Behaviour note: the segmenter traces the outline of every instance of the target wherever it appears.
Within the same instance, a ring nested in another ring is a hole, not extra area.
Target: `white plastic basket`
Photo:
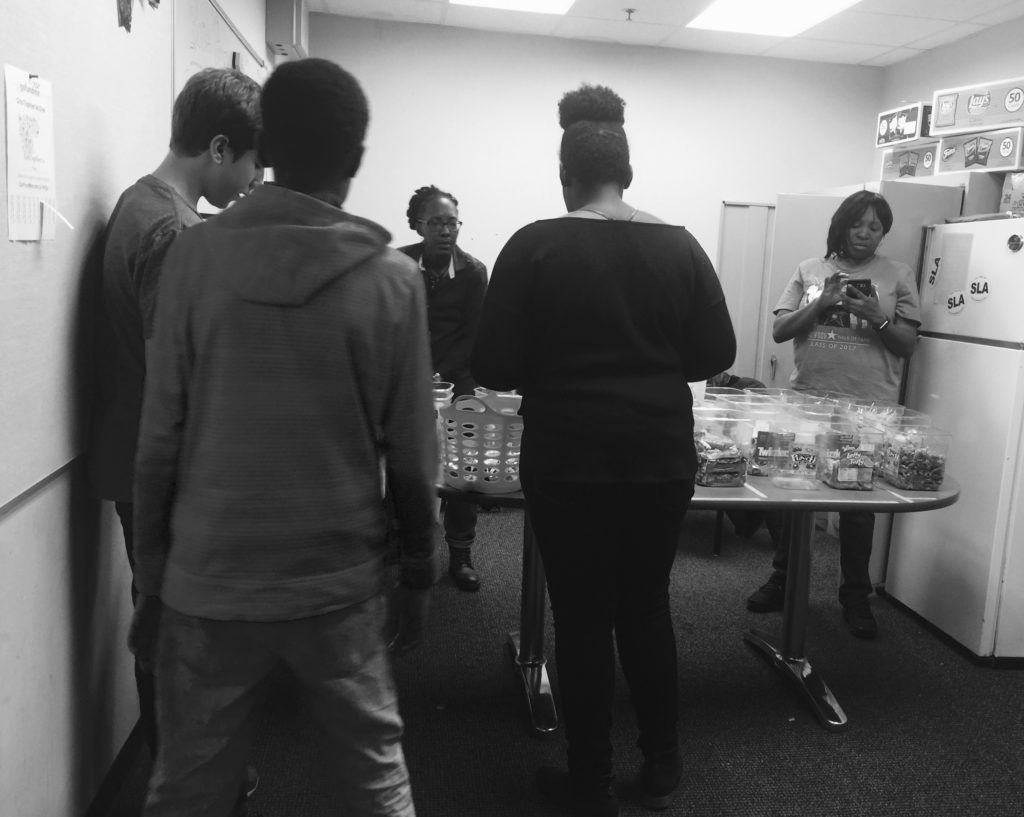
[[[522,398],[514,395],[503,394],[492,399],[488,395],[456,397],[451,405],[440,409],[444,432],[444,450],[443,477],[446,485],[466,491],[484,493],[509,493],[521,490],[519,467],[523,420],[517,413]]]

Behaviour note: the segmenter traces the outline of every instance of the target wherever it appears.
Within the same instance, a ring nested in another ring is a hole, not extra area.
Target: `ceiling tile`
[[[1000,6],[988,12],[976,15],[970,19],[973,22],[988,25],[994,25],[1024,16],[1024,1],[1020,0],[1013,1]]]
[[[691,29],[682,27],[663,41],[662,45],[667,47],[735,54],[756,55],[763,54],[774,45],[784,42],[786,38],[742,34],[701,29]]]
[[[673,27],[634,22],[616,21],[568,16],[560,20],[554,31],[556,36],[638,45],[658,45],[673,31]]]
[[[307,7],[310,12],[320,12],[364,18],[433,24],[441,24],[447,4],[446,0],[388,0],[384,3],[377,0],[307,0]]]
[[[979,14],[986,13],[1006,4],[1008,0],[861,0],[856,7],[857,11],[882,14],[954,21],[966,21]]]
[[[764,56],[822,62],[859,64],[891,50],[888,46],[853,43],[831,42],[799,38],[787,40],[767,50]]]
[[[946,29],[930,36],[923,37],[918,40],[914,40],[906,45],[917,50],[926,50],[950,43],[973,35],[985,30],[985,26],[969,23],[958,23]]]
[[[697,16],[708,4],[708,0],[576,0],[569,12],[570,17],[587,17],[611,20],[622,20],[626,18],[625,8],[635,9],[631,20],[638,22],[677,26],[685,25]]]
[[[562,18],[560,15],[511,11],[455,5],[449,5],[443,19],[444,24],[475,29],[537,35],[551,35]]]
[[[862,64],[867,66],[882,67],[889,66],[920,55],[925,51],[911,48],[897,48],[870,59],[862,61]]]
[[[913,41],[939,32],[951,26],[951,22],[924,18],[874,14],[848,10],[801,33],[801,39],[807,39],[855,43],[885,45],[890,47],[903,46]]]

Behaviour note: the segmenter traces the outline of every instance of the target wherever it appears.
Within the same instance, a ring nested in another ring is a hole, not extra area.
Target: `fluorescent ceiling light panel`
[[[576,0],[449,0],[450,4],[504,10],[552,14],[565,14]]]
[[[772,36],[793,36],[856,4],[860,0],[772,0],[715,0],[715,2],[688,24],[687,28],[693,28]]]

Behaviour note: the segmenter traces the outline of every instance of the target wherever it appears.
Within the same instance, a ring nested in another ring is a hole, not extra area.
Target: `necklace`
[[[617,218],[597,209],[584,207],[577,208],[576,212],[589,212],[599,216],[606,220],[618,220],[633,221],[639,212],[638,208],[633,209],[627,218],[623,219]]]

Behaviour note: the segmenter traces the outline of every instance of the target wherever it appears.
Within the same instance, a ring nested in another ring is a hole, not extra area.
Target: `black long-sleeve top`
[[[487,282],[487,274],[485,265],[456,246],[453,253],[453,277],[444,276],[435,287],[425,278],[427,293],[427,315],[433,371],[441,375],[441,380],[454,383],[456,395],[471,393],[475,384],[470,373],[470,358]],[[423,247],[421,243],[400,247],[399,250],[417,262],[421,261]]]
[[[480,384],[493,389],[518,389],[523,396],[521,413],[525,419],[521,471],[548,479],[593,482],[652,482],[693,477],[696,469],[691,395],[687,381],[701,380],[729,368],[735,357],[735,336],[719,281],[709,258],[685,228],[658,223],[609,221],[565,217],[534,222],[515,233],[499,254],[490,279],[471,363],[472,373]]]

